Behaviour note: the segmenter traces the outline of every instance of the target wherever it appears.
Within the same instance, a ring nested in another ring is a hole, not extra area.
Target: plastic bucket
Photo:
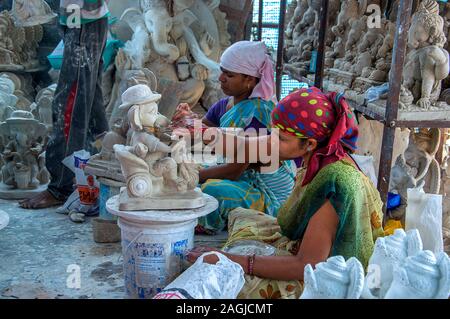
[[[186,250],[193,248],[194,238],[194,229],[197,223],[197,219],[186,222],[176,223],[144,223],[141,221],[137,223],[123,218],[119,218],[118,224],[121,230],[123,260],[124,264],[124,276],[126,292],[129,298],[138,299],[150,299],[182,273],[184,264]]]

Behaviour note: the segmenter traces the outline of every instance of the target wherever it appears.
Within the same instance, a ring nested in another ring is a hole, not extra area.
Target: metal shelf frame
[[[397,20],[397,24],[394,43],[389,84],[390,89],[386,103],[386,110],[384,115],[377,114],[364,105],[358,105],[352,101],[348,100],[355,111],[384,124],[383,137],[378,179],[378,189],[384,203],[387,203],[392,162],[393,162],[393,150],[395,135],[395,129],[399,127],[422,128],[450,128],[450,120],[422,121],[398,120],[400,90],[402,81],[402,77],[406,54],[408,34],[405,30],[409,30],[411,23],[413,4],[414,0],[400,0]],[[323,90],[325,47],[326,32],[328,32],[327,20],[328,14],[328,0],[322,0],[320,14],[320,25],[317,55],[317,62],[314,81],[301,76],[296,75],[291,72],[283,72],[284,34],[284,30],[286,10],[286,0],[280,0],[280,7],[279,40],[278,48],[277,71],[277,96],[279,97],[281,85],[281,78],[283,73],[290,75],[292,78]]]

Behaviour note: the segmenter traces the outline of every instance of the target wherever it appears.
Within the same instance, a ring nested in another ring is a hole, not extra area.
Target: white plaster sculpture
[[[115,154],[120,163],[127,185],[126,190],[121,190],[120,201],[120,210],[129,210],[172,209],[181,209],[198,208],[205,204],[201,191],[195,190],[198,182],[199,165],[190,162],[184,140],[174,140],[171,146],[161,141],[159,137],[162,136],[170,123],[168,119],[158,113],[158,107],[157,103],[162,96],[155,94],[145,85],[136,85],[125,91],[122,97],[123,104],[122,108],[128,109],[128,119],[130,127],[129,138],[127,145],[114,145]]]
[[[116,70],[115,81],[112,90],[110,103],[107,105],[106,111],[110,127],[114,126],[119,120],[121,121],[126,115],[126,113],[118,107],[122,104],[121,96],[124,92],[133,85],[144,84],[150,87],[154,92],[157,89],[158,81],[154,73],[145,68],[133,69],[131,65],[131,61],[123,49],[119,49],[118,53],[115,60]]]
[[[335,42],[333,44],[334,49],[333,54],[335,58],[340,58],[344,57],[345,53],[345,43],[353,21],[359,19],[363,14],[366,10],[367,6],[367,0],[345,0],[341,2],[341,8],[339,12],[337,19],[337,24],[330,29],[335,34],[336,38]]]
[[[395,164],[392,168],[390,186],[390,191],[400,195],[402,200],[402,205],[398,208],[390,212],[391,217],[397,219],[402,219],[404,218],[407,201],[407,190],[410,188],[423,188],[427,194],[439,194],[441,179],[440,166],[435,157],[439,147],[441,133],[439,129],[421,129],[417,132],[411,132],[408,146],[403,154],[398,157]]]
[[[115,155],[114,148],[115,144],[125,145],[127,141],[127,135],[129,128],[128,120],[124,119],[123,121],[119,121],[114,124],[109,132],[103,137],[101,151],[90,158],[85,168],[85,172],[89,174],[123,183],[125,183],[125,181],[120,164]]]
[[[288,9],[288,13],[286,16],[286,21],[289,21],[288,22],[285,33],[286,39],[292,39],[292,35],[294,27],[299,23],[302,18],[304,13],[307,9],[308,5],[307,0],[295,0],[290,3]]]
[[[51,22],[57,15],[53,12],[49,5],[43,0],[13,0],[12,9],[12,13],[15,19],[16,25],[28,27],[28,26],[32,26],[39,25]]]
[[[427,193],[434,194],[438,194],[440,189],[440,166],[435,157],[438,151],[441,138],[441,131],[435,127],[431,129],[420,129],[411,136],[409,145],[405,152],[405,159],[407,164],[412,170],[413,175],[417,182],[417,185],[424,184],[424,189]]]
[[[85,169],[88,174],[110,179],[124,183],[125,179],[122,173],[120,165],[115,155],[113,148],[115,144],[126,144],[129,125],[127,118],[127,109],[119,108],[122,103],[122,94],[131,87],[138,84],[146,85],[154,91],[157,89],[157,80],[154,74],[146,68],[138,70],[132,70],[128,69],[131,62],[127,57],[123,49],[120,49],[116,57],[116,78],[112,89],[111,100],[106,110],[107,116],[109,120],[109,125],[111,129],[102,140],[102,145],[101,152],[91,157]]]
[[[392,55],[392,51],[394,43],[395,34],[396,28],[395,24],[388,20],[382,20],[383,26],[383,42],[379,48],[376,54],[376,61],[374,66],[370,67],[363,71],[362,77],[369,79],[375,85],[380,85],[380,84],[388,81],[388,75],[391,67]],[[363,92],[368,88],[365,86]]]
[[[15,91],[15,86],[13,81],[6,76],[1,75],[0,78],[0,122],[5,121],[11,114],[15,109],[16,104],[19,99],[13,94]]]
[[[25,40],[24,28],[16,28],[11,14],[7,11],[0,12],[0,70],[22,70],[24,67],[20,65],[20,58],[18,54],[18,47],[22,45]]]
[[[393,280],[393,272],[396,266],[402,264],[407,257],[415,255],[422,250],[422,242],[418,230],[411,230],[407,232],[401,229],[396,229],[393,235],[376,239],[375,245],[373,254],[370,259],[362,297],[366,299],[383,299],[390,287]]]
[[[40,90],[36,96],[35,103],[35,118],[38,118],[42,124],[45,124],[50,133],[53,125],[52,112],[52,105],[54,97],[54,94],[56,90],[56,84],[53,84],[48,87]]]
[[[43,34],[43,29],[41,25],[26,27],[16,26],[11,13],[7,11],[0,12],[0,71],[16,71],[33,69],[38,67],[39,63],[37,57],[37,50],[39,42],[42,40]]]
[[[425,250],[413,256],[407,257],[405,261],[394,268],[394,274],[393,281],[385,296],[385,299],[448,299],[450,296],[450,260],[447,254],[442,252],[435,256],[431,251]]]
[[[220,71],[218,62],[223,51],[229,44],[230,37],[226,29],[227,23],[224,15],[218,8],[218,1],[190,0],[174,0],[168,1],[160,0],[154,1],[142,0],[139,8],[130,8],[123,13],[121,20],[127,23],[133,29],[134,35],[130,42],[126,47],[126,55],[132,62],[129,69],[138,69],[146,67],[157,75],[159,92],[163,95],[161,102],[161,112],[170,118],[173,114],[177,105],[183,102],[194,106],[202,98],[204,106],[216,101],[204,100],[209,96],[215,96],[204,92],[211,89],[216,90]],[[142,41],[146,36],[149,41]]]
[[[286,32],[285,50],[286,70],[291,71],[296,74],[303,75],[309,73],[310,67],[310,63],[313,52],[318,46],[319,19],[320,5],[320,0],[299,0],[297,3],[293,2],[296,6],[287,25]],[[328,25],[334,25],[340,5],[339,1],[333,0],[329,2],[329,8]],[[334,33],[328,32],[325,42],[327,51],[334,40]]]
[[[342,256],[331,257],[325,262],[318,263],[313,271],[312,265],[306,265],[304,273],[304,289],[300,299],[359,299],[361,295],[364,285],[364,270],[362,265],[356,258],[352,257],[346,262]]]
[[[411,27],[408,34],[408,44],[412,50],[407,56],[403,74],[403,85],[410,91],[414,97],[414,103],[423,109],[428,109],[436,104],[441,92],[441,81],[447,77],[449,73],[449,54],[443,47],[447,40],[444,31],[444,19],[438,14],[439,10],[438,3],[433,0],[425,0],[420,3],[418,11],[413,15]]]
[[[442,14],[444,21],[444,33],[448,40],[450,37],[450,3],[446,3],[444,9],[442,12]],[[447,40],[447,42],[444,47],[444,50],[445,48],[448,52],[450,49],[450,44]]]
[[[0,134],[3,138],[7,142],[1,155],[4,162],[2,170],[2,182],[12,188],[16,188],[20,190],[24,190],[37,188],[40,184],[44,184],[48,182],[48,175],[41,156],[44,150],[44,145],[47,132],[45,125],[34,119],[32,113],[19,110],[13,112],[10,118],[0,125]]]

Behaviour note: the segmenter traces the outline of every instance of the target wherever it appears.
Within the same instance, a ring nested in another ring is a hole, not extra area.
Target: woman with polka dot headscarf
[[[342,95],[334,93],[326,94],[315,88],[298,90],[288,96],[280,102],[272,113],[272,125],[279,130],[273,130],[271,137],[258,137],[257,140],[266,139],[269,146],[278,143],[280,161],[302,157],[304,161],[304,167],[299,170],[294,191],[280,209],[276,218],[265,215],[253,210],[239,208],[229,213],[229,238],[226,246],[243,239],[261,241],[277,247],[277,256],[239,256],[225,253],[230,259],[240,264],[246,273],[246,283],[239,296],[241,298],[298,298],[303,290],[303,277],[305,264],[315,265],[331,256],[356,257],[365,268],[373,251],[375,239],[385,234],[382,228],[382,202],[378,192],[368,177],[362,173],[350,155],[356,148],[358,130],[355,118]],[[188,256],[189,261],[194,261],[201,253],[209,249],[194,250]],[[215,263],[214,256],[206,256],[205,261]],[[213,143],[220,143],[225,135],[221,135]],[[248,151],[250,138],[243,143]]]

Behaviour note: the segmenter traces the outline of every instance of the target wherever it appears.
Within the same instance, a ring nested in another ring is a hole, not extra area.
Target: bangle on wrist
[[[253,255],[249,255],[247,261],[247,274],[251,276],[253,275],[254,266],[255,260],[255,254],[251,254]]]

